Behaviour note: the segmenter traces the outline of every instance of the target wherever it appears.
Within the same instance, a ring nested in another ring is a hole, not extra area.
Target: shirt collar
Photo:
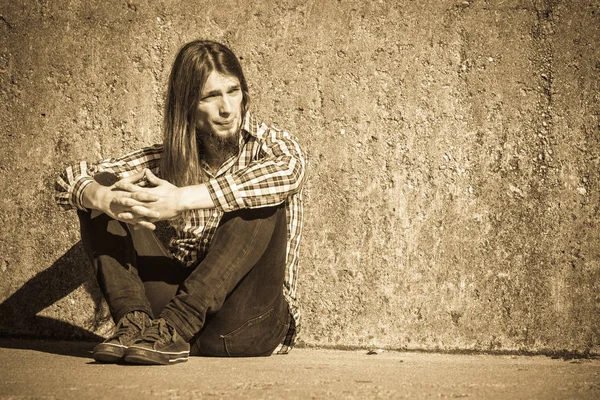
[[[253,117],[249,111],[247,111],[245,116],[243,124],[240,130],[239,139],[239,147],[238,154],[225,161],[218,171],[217,171],[215,176],[218,176],[230,169],[234,162],[239,158],[243,151],[244,147],[249,139],[252,137],[256,138],[258,134],[259,124],[257,120]],[[199,160],[203,168],[210,176],[214,175],[210,173],[210,169],[208,165],[204,160]]]
[[[256,138],[257,136],[259,125],[258,121],[254,117],[248,110],[245,116],[243,125],[241,130],[240,141],[248,135]]]

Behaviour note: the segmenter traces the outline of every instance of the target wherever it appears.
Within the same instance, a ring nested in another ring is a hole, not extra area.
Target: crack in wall
[[[540,152],[537,157],[537,171],[544,181],[548,176],[548,169],[553,167],[552,133],[553,119],[553,60],[554,56],[552,42],[552,37],[554,33],[554,11],[559,1],[553,0],[540,0],[534,2],[535,11],[537,16],[537,23],[533,32],[533,38],[538,46],[536,55],[539,65],[541,96],[539,105],[541,113],[541,120],[538,128],[537,133],[541,147]]]
[[[14,28],[9,22],[3,15],[0,15],[0,21],[4,22],[9,28],[10,29],[14,29]]]

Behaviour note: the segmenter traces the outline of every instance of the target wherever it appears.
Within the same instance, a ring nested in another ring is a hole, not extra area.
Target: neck
[[[216,172],[223,163],[238,152],[237,136],[229,140],[225,141],[215,138],[210,135],[204,135],[201,140],[200,156],[209,166],[213,172]]]
[[[202,159],[207,163],[210,168],[212,172],[216,172],[219,168],[226,160],[228,158],[230,158],[222,154],[218,153],[213,153],[209,151],[205,151],[202,155]]]

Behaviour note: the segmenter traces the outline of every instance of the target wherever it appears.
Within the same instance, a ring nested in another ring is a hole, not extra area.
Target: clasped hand
[[[115,183],[111,189],[113,195],[110,204],[111,213],[119,220],[129,223],[135,226],[141,226],[153,230],[156,228],[154,222],[170,219],[179,215],[182,211],[180,201],[179,188],[167,181],[159,178],[153,174],[150,170],[146,169],[133,176],[122,179]],[[136,183],[145,177],[150,187],[141,186]]]

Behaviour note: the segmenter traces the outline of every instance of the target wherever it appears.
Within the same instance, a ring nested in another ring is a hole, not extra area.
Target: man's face
[[[242,116],[241,113],[241,107],[243,96],[239,80],[235,76],[221,74],[214,70],[208,77],[201,93],[198,105],[198,118],[196,124],[197,130],[204,135],[214,136],[214,139],[225,141],[232,136],[236,136],[241,125]]]

